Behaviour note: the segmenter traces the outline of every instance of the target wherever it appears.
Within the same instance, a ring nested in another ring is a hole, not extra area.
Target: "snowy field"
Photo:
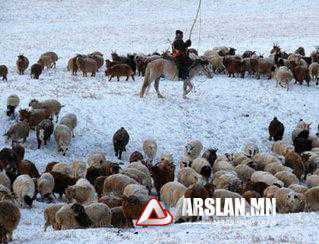
[[[123,126],[128,130],[131,139],[124,157],[123,164],[131,152],[142,149],[142,141],[150,137],[155,139],[159,146],[159,154],[166,152],[173,153],[176,163],[180,157],[184,143],[192,138],[201,140],[206,148],[217,147],[220,153],[240,151],[247,141],[257,143],[262,151],[269,151],[270,144],[267,129],[269,123],[275,115],[286,125],[285,142],[291,143],[290,132],[300,118],[317,125],[319,121],[319,88],[312,83],[310,87],[296,85],[289,91],[275,87],[275,80],[228,78],[223,75],[216,75],[212,80],[201,76],[194,79],[195,90],[190,95],[188,100],[182,99],[182,83],[175,81],[161,81],[160,88],[166,99],[158,99],[152,87],[147,97],[141,100],[138,95],[143,79],[139,77],[134,81],[107,81],[102,71],[94,78],[84,78],[80,75],[74,77],[66,71],[67,60],[75,54],[100,51],[108,57],[113,49],[119,53],[163,51],[169,48],[168,39],[173,40],[175,29],[181,29],[188,33],[197,7],[197,1],[187,0],[130,0],[2,0],[0,19],[0,64],[6,64],[9,68],[8,82],[0,82],[1,99],[0,134],[2,135],[12,122],[4,115],[7,95],[16,94],[22,99],[20,107],[26,107],[32,98],[40,99],[55,98],[65,105],[61,113],[73,112],[78,115],[79,123],[70,149],[65,157],[58,154],[54,140],[45,148],[37,150],[36,137],[33,133],[26,143],[26,158],[34,162],[42,172],[48,162],[55,161],[71,163],[74,159],[83,160],[93,151],[103,151],[109,160],[115,160],[112,144],[112,137],[115,131]],[[209,48],[222,45],[233,46],[240,52],[250,49],[268,55],[273,42],[278,42],[283,49],[290,52],[303,45],[308,55],[319,42],[319,5],[317,1],[297,0],[276,1],[240,0],[217,1],[203,0],[201,15],[193,34],[193,46],[202,53]],[[33,210],[22,210],[22,219],[14,236],[15,242],[102,243],[109,241],[162,242],[205,242],[209,241],[240,242],[252,241],[277,242],[315,242],[319,239],[318,225],[319,217],[316,213],[283,215],[275,217],[245,218],[215,220],[211,223],[184,224],[158,228],[140,228],[129,230],[103,229],[54,232],[50,229],[43,233],[43,214],[44,204],[36,202]],[[31,80],[29,74],[19,77],[14,69],[17,55],[22,53],[29,58],[31,64],[36,62],[41,53],[54,50],[59,56],[56,70],[45,71],[39,80]],[[8,146],[1,136],[0,141],[1,148]]]

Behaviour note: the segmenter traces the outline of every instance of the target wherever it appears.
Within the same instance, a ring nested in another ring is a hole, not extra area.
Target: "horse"
[[[166,59],[162,58],[159,58],[147,64],[144,80],[140,93],[140,97],[143,98],[145,91],[149,89],[149,87],[153,81],[155,81],[154,86],[155,89],[159,98],[165,98],[159,91],[159,87],[160,77],[164,77],[170,80],[175,80],[177,72],[176,66],[173,60]],[[191,82],[192,79],[202,71],[208,78],[212,78],[212,74],[208,67],[209,63],[208,61],[200,59],[195,59],[193,63],[190,68],[189,74],[189,78],[183,81],[183,98],[186,98],[186,95],[192,90],[193,86]]]

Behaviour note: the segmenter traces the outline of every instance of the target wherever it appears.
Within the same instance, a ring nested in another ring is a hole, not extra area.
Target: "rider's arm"
[[[191,40],[189,38],[185,43],[186,47],[190,47],[191,45]]]

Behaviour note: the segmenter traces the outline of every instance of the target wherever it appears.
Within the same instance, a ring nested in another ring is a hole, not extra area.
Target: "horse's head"
[[[209,67],[210,65],[209,61],[206,60],[201,58],[200,59],[196,59],[192,65],[193,68],[197,69],[197,72],[202,72],[204,73],[206,77],[211,78],[213,78],[213,73]]]

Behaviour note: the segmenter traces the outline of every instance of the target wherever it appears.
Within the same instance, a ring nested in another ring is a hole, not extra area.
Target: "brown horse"
[[[164,96],[160,93],[159,88],[159,82],[161,77],[164,77],[170,80],[175,80],[177,77],[177,70],[176,66],[174,62],[167,59],[161,58],[153,61],[148,64],[146,68],[144,80],[143,85],[140,92],[141,99],[144,95],[146,90],[148,90],[152,82],[155,81],[154,86],[155,89],[159,98],[164,98]],[[191,82],[192,79],[202,71],[208,78],[212,78],[212,72],[208,68],[208,62],[201,59],[196,59],[193,63],[190,68],[189,77],[187,80],[183,81],[183,98],[186,98],[186,95],[192,90],[193,86]]]

